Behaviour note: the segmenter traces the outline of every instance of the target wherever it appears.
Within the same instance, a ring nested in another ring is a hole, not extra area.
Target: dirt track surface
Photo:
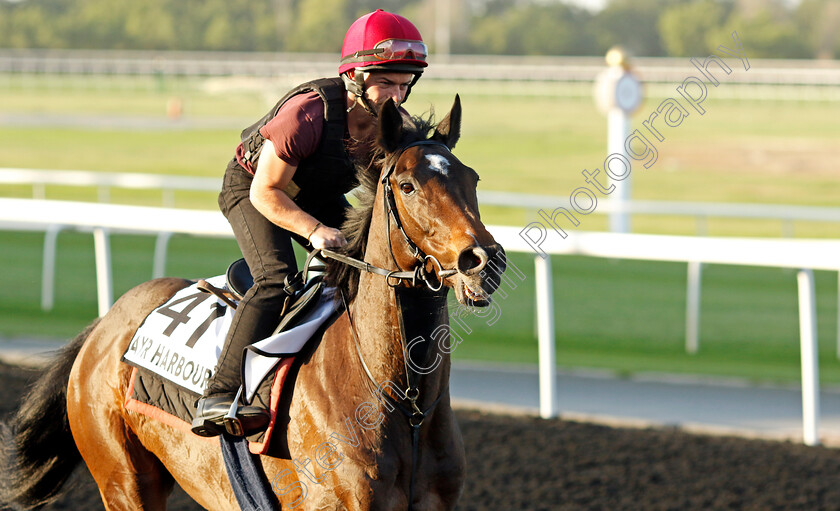
[[[490,415],[469,411],[459,411],[458,416],[466,445],[468,467],[467,482],[458,510],[675,510],[840,510],[840,450],[808,447],[786,443],[691,435],[674,429],[622,429],[555,420]],[[58,502],[44,510],[94,510],[103,509],[90,475],[82,468],[71,482],[72,489]],[[0,364],[0,415],[5,421],[33,373],[27,370]],[[178,489],[170,499],[170,510],[181,511],[201,509]]]

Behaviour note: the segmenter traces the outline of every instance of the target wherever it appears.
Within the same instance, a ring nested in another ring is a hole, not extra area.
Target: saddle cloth
[[[194,284],[177,292],[167,302],[150,313],[135,333],[121,360],[135,367],[132,372],[125,407],[150,416],[179,429],[189,430],[197,399],[201,396],[213,373],[233,317],[233,310],[215,296],[201,291]],[[316,303],[294,327],[254,343],[246,350],[243,364],[244,394],[247,401],[270,410],[271,418],[268,430],[249,436],[251,452],[263,455],[267,450],[277,417],[277,408],[285,379],[294,361],[294,357],[337,311],[331,288],[323,290]],[[225,290],[225,275],[205,280],[216,287]]]

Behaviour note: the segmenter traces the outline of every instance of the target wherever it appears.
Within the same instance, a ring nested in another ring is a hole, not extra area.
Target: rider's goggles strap
[[[387,61],[402,60],[412,60],[421,62],[425,62],[428,54],[428,48],[422,41],[394,39],[389,39],[380,42],[372,49],[358,51],[346,56],[341,59],[342,63],[362,62],[371,61],[368,57],[372,56],[379,60]]]

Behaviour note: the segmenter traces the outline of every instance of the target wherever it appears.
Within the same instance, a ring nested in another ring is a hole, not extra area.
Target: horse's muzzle
[[[489,296],[499,287],[501,277],[507,266],[504,249],[498,244],[481,246],[475,245],[462,250],[458,257],[456,265],[461,283],[466,294],[467,301],[475,305],[482,306],[489,300]]]
[[[473,275],[478,274],[488,269],[501,275],[504,271],[506,267],[506,256],[502,247],[498,244],[486,246],[472,246],[465,249],[459,254],[456,267],[459,272],[465,275]]]

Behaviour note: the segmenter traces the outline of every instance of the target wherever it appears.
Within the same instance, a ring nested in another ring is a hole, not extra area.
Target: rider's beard
[[[387,97],[383,97],[380,101],[376,102],[371,101],[368,97],[368,103],[372,111],[371,116],[378,117],[384,104],[387,100],[392,98]],[[395,106],[399,109],[401,102],[399,103],[395,102]]]

